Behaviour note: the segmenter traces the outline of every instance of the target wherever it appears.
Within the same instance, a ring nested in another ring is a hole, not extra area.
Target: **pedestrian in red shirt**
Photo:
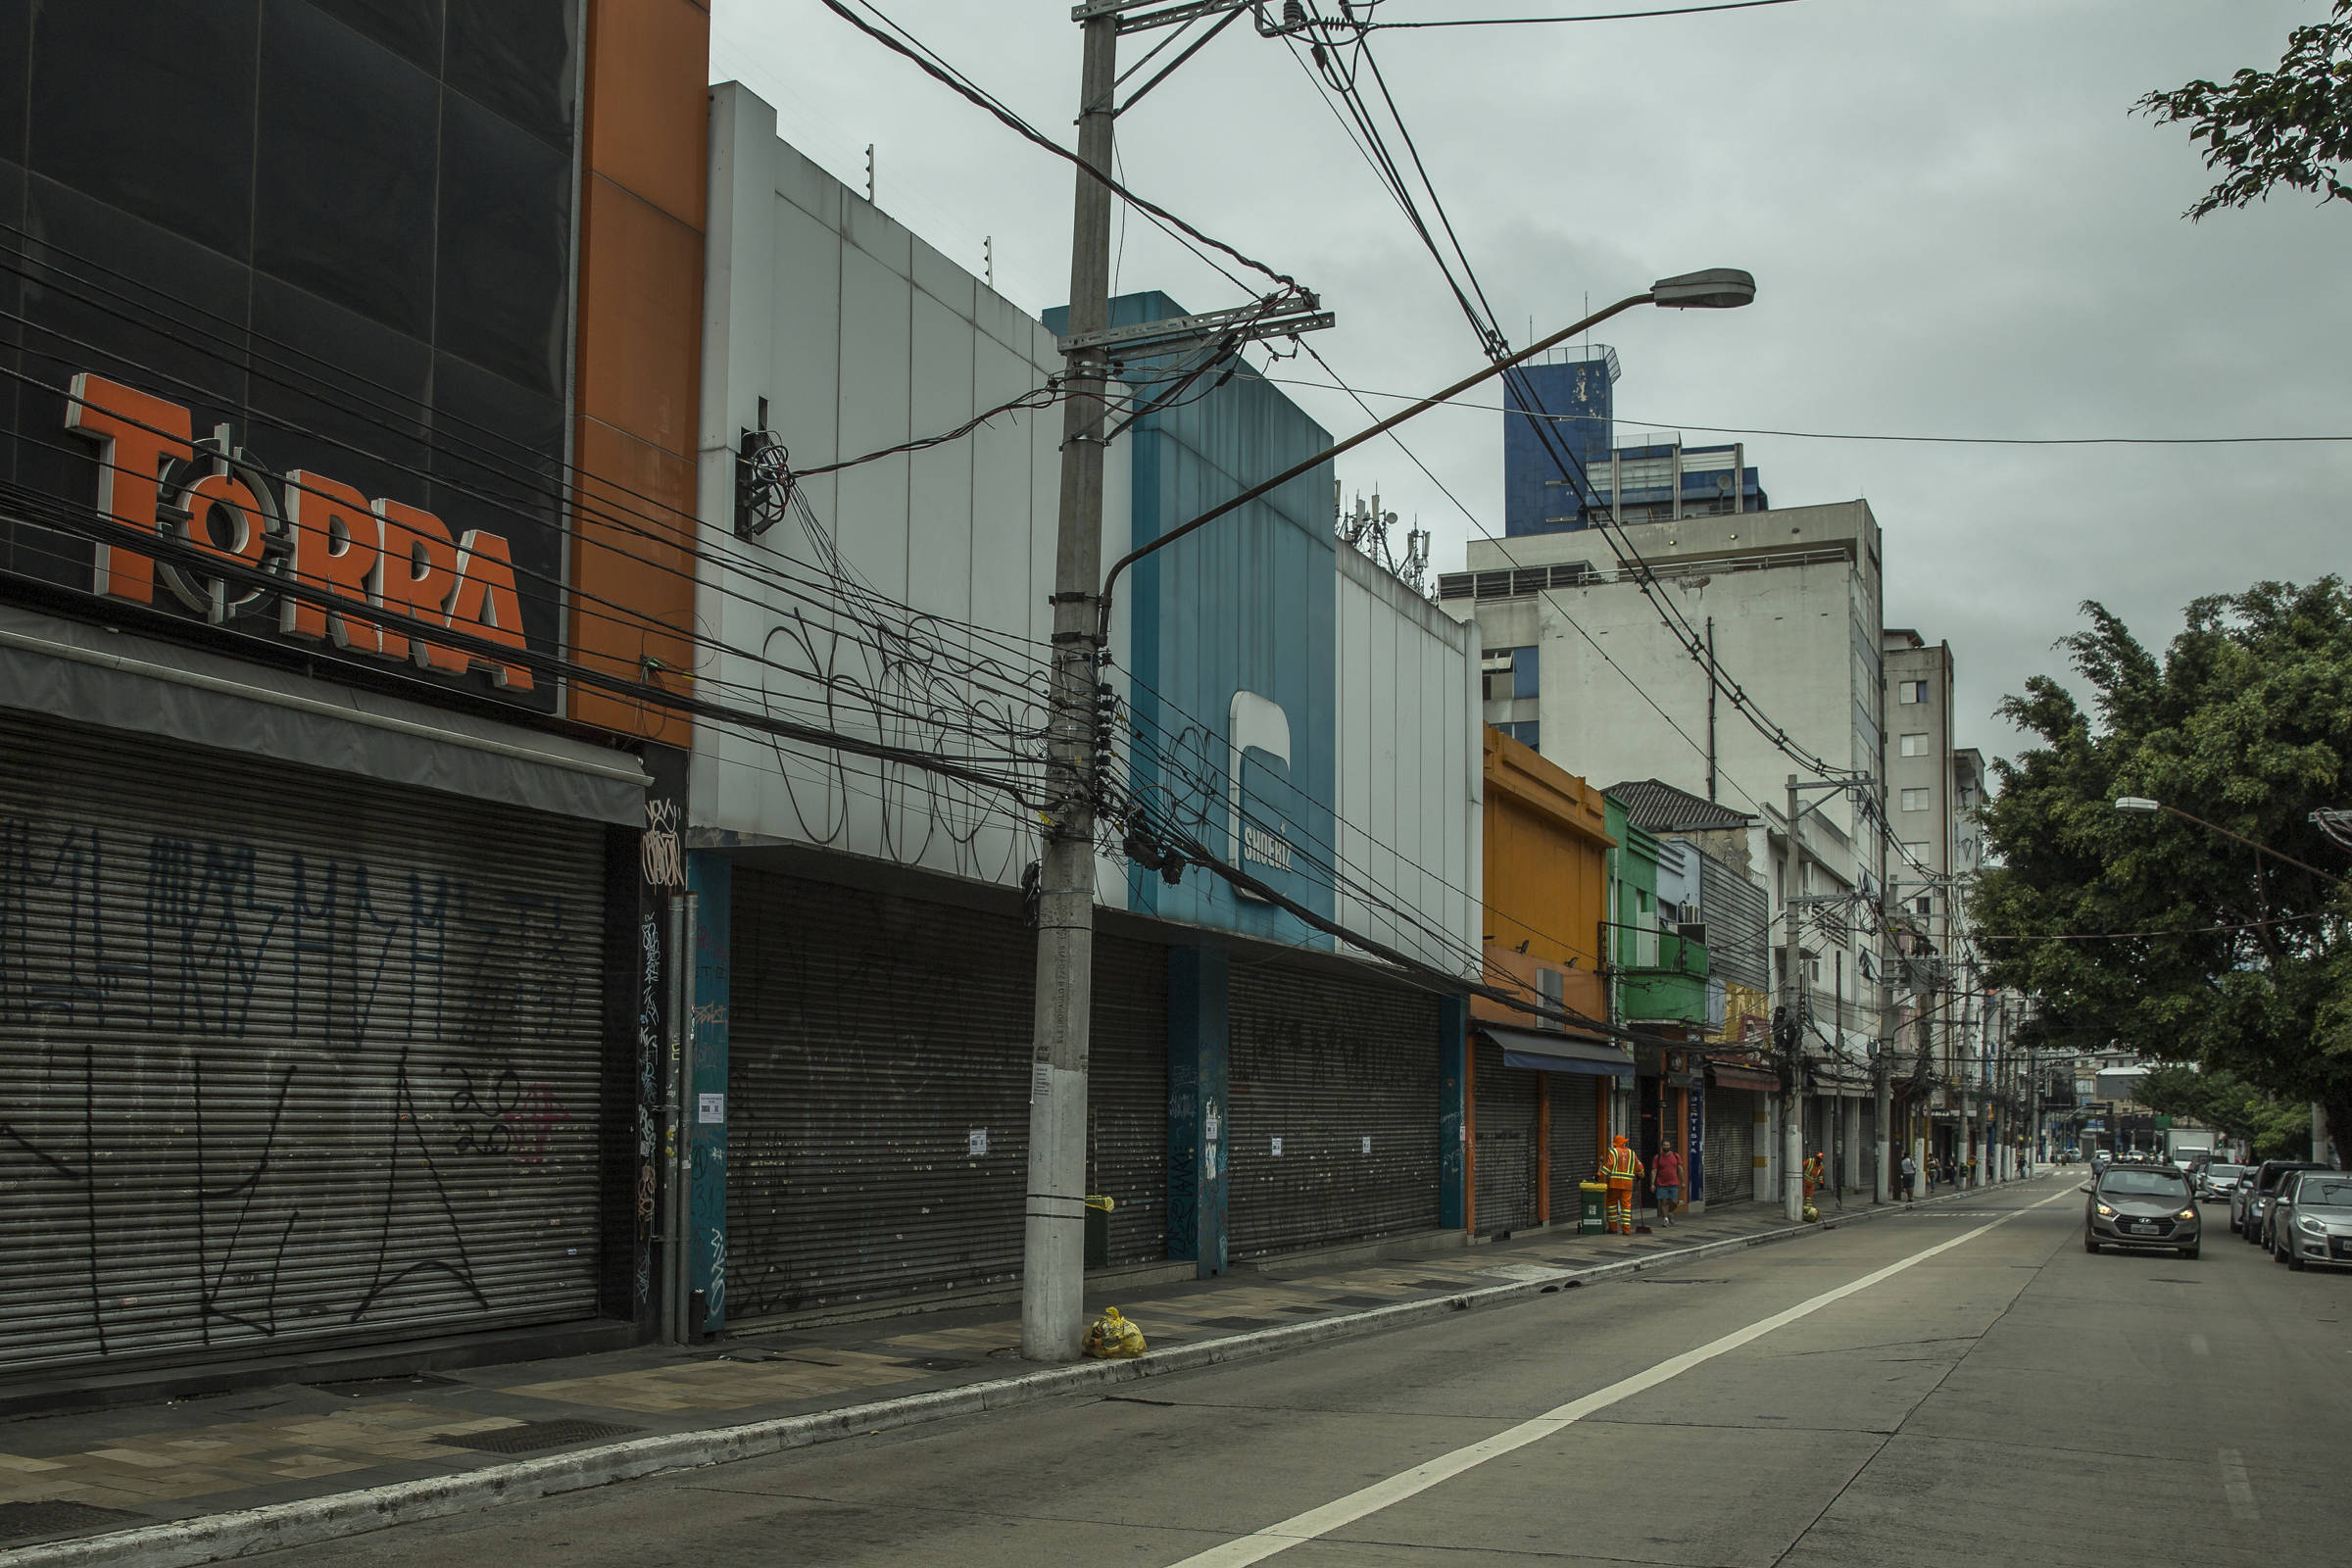
[[[1656,1193],[1660,1225],[1673,1224],[1672,1214],[1679,1202],[1684,1174],[1684,1161],[1669,1139],[1664,1142],[1653,1165],[1653,1183]]]

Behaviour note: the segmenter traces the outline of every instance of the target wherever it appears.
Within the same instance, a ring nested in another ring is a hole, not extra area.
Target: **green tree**
[[[2182,1117],[2248,1143],[2256,1158],[2305,1157],[2310,1146],[2310,1116],[2307,1102],[2282,1103],[2237,1075],[2227,1071],[2202,1071],[2182,1062],[2153,1066],[2141,1079],[2132,1099],[2154,1111]]]
[[[2304,587],[2278,583],[2197,600],[2160,662],[2100,605],[2083,606],[2088,626],[2059,643],[2092,701],[2087,713],[2056,679],[2035,676],[2002,712],[2041,743],[1995,766],[2000,789],[1983,814],[1998,863],[1981,874],[1975,909],[1995,955],[1990,980],[2040,996],[2042,1006],[2029,1043],[2082,1050],[2115,1045],[2156,1061],[2190,1061],[2235,1076],[2281,1102],[2323,1103],[2338,1147],[2352,1149],[2352,951],[2342,888],[2176,815],[2118,812],[2117,797],[2148,796],[2314,866],[2336,869],[2344,858],[2306,817],[2313,808],[2343,804],[2352,755],[2352,592],[2333,576]]]
[[[2221,172],[2218,181],[2185,215],[2194,220],[2223,208],[2241,208],[2281,186],[2319,193],[2321,200],[2352,200],[2352,189],[2339,176],[2339,170],[2352,159],[2352,0],[2333,0],[2328,20],[2291,29],[2286,50],[2275,71],[2238,70],[2227,84],[2199,78],[2173,90],[2150,92],[2134,107],[2162,123],[2188,123],[2191,141],[2204,143],[2206,168]]]

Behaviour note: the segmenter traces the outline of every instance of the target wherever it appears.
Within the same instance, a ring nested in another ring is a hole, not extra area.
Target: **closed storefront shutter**
[[[1707,1205],[1711,1208],[1721,1204],[1752,1200],[1754,1191],[1753,1159],[1755,1096],[1749,1091],[1711,1086],[1706,1091],[1703,1111],[1705,1119],[1704,1162]]]
[[[1525,1229],[1536,1223],[1538,1072],[1505,1066],[1501,1049],[1482,1036],[1474,1038],[1476,1113],[1476,1231],[1483,1236]]]
[[[596,1313],[600,1233],[605,829],[590,822],[0,711],[0,1372],[92,1362],[175,1361],[586,1318]]]
[[[1089,1090],[1089,1191],[1114,1199],[1109,1221],[1109,1265],[1153,1261],[1166,1258],[1167,1108],[1167,950],[1155,945],[1098,935],[1095,942]]]
[[[733,1321],[1004,1285],[1020,1275],[1036,936],[1016,915],[738,868],[734,876],[727,1220],[729,1312]],[[1097,939],[1090,1059],[1088,1190],[1112,1196],[1111,1262],[1165,1256],[1166,975],[1163,949],[1103,936]]]
[[[738,869],[734,877],[727,1207],[729,1318],[743,1319],[1000,1283],[1019,1273],[1026,1154],[1034,938],[1018,919],[887,894]]]
[[[1550,1076],[1551,1213],[1554,1225],[1573,1226],[1579,1218],[1581,1198],[1578,1183],[1594,1179],[1599,1163],[1599,1095],[1609,1080],[1569,1073],[1555,1073]]]
[[[1435,996],[1379,982],[1272,963],[1235,962],[1230,983],[1230,1250],[1237,1258],[1435,1228],[1439,1222],[1439,1004]]]

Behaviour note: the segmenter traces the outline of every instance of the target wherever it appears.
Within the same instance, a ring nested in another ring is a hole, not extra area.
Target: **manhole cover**
[[[0,1502],[0,1544],[17,1544],[120,1529],[154,1522],[141,1514],[62,1500]]]
[[[436,1435],[431,1442],[495,1453],[519,1453],[593,1442],[631,1434],[641,1430],[632,1426],[569,1418],[540,1421],[468,1433]]]
[[[403,1393],[425,1389],[459,1387],[458,1380],[428,1374],[418,1373],[405,1376],[344,1380],[307,1384],[316,1391],[356,1398]]]

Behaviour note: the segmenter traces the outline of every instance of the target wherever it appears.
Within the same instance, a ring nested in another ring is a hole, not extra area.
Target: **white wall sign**
[[[722,1124],[725,1120],[725,1108],[726,1095],[722,1093],[703,1093],[698,1095],[698,1122],[705,1124]]]
[[[987,1129],[973,1129],[967,1132],[967,1153],[969,1157],[979,1157],[987,1154],[989,1146],[989,1135]]]
[[[1361,1150],[1364,1154],[1369,1154],[1372,1151],[1372,1139],[1367,1135],[1362,1138],[1361,1145]]]
[[[1271,1142],[1271,1155],[1280,1156],[1283,1152],[1283,1140],[1279,1137],[1272,1137]]]

